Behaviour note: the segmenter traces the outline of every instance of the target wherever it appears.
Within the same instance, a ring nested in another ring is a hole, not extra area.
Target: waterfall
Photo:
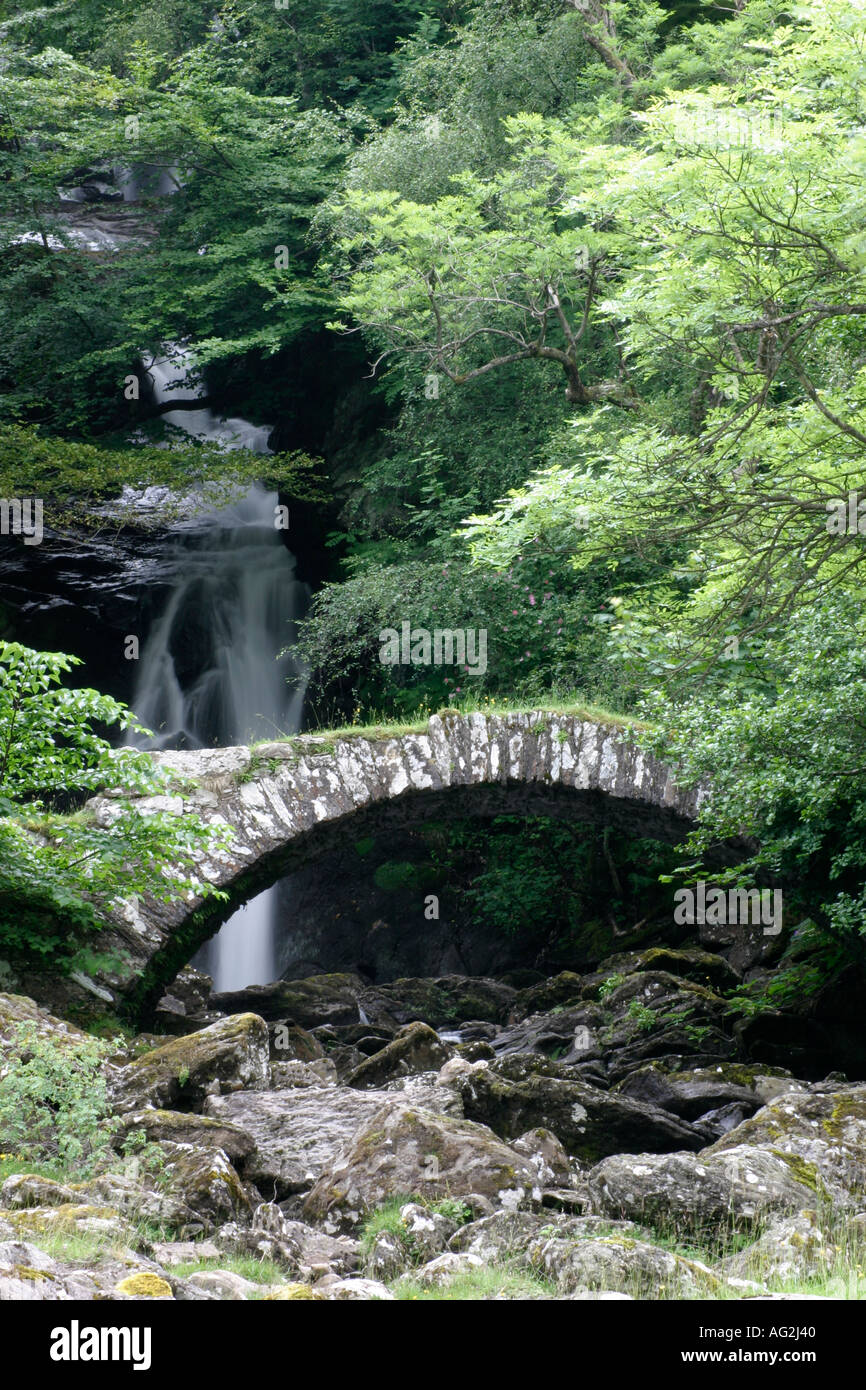
[[[309,597],[307,588],[296,579],[294,558],[282,543],[275,525],[277,495],[256,484],[239,501],[199,517],[195,526],[178,532],[170,565],[173,581],[167,600],[143,647],[132,705],[139,720],[154,733],[139,746],[162,748],[223,746],[296,732],[300,726],[303,701],[303,673],[290,654],[278,659],[280,652],[291,646]],[[271,888],[236,912],[192,962],[213,976],[217,991],[270,982],[277,974],[275,944],[276,888]],[[202,408],[171,411],[165,418],[192,436],[218,441],[223,449],[244,448],[266,453],[269,429],[238,419],[220,420],[210,409]],[[158,401],[168,401],[177,390],[186,399],[202,396],[189,354],[171,346],[148,367]]]

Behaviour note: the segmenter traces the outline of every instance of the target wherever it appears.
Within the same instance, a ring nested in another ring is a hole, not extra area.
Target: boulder
[[[325,1054],[321,1041],[310,1032],[300,1026],[283,1022],[274,1023],[270,1022],[269,1027],[271,1062],[291,1061],[310,1062],[323,1058]]]
[[[584,982],[582,977],[570,971],[563,971],[555,976],[540,981],[526,988],[519,990],[513,999],[508,1014],[508,1023],[517,1023],[533,1014],[548,1013],[555,1008],[571,1003],[578,1004],[581,998],[581,992]]]
[[[698,1120],[709,1112],[728,1105],[740,1106],[745,1112],[742,1118],[747,1118],[764,1103],[753,1089],[724,1079],[723,1075],[703,1072],[667,1073],[651,1065],[632,1072],[614,1088],[616,1093],[660,1107],[690,1121]]]
[[[448,1061],[453,1050],[441,1042],[436,1032],[425,1023],[415,1022],[401,1029],[393,1040],[367,1058],[346,1077],[346,1084],[357,1089],[371,1089],[378,1088],[399,1077],[439,1069]]]
[[[367,1276],[384,1281],[392,1280],[407,1270],[413,1260],[407,1245],[401,1234],[390,1230],[382,1230],[377,1233],[364,1259],[364,1269]]]
[[[571,1177],[571,1168],[566,1150],[557,1137],[550,1130],[540,1127],[526,1132],[513,1141],[512,1147],[529,1159],[536,1171],[539,1186],[543,1188],[560,1185],[567,1185]]]
[[[0,1301],[64,1301],[71,1298],[60,1277],[57,1263],[36,1246],[24,1241],[6,1241],[0,1244]]]
[[[248,1219],[252,1211],[254,1198],[248,1184],[244,1183],[222,1149],[198,1149],[190,1145],[164,1145],[169,1150],[165,1170],[159,1184],[170,1195],[175,1195],[201,1220],[203,1229],[210,1230],[228,1220]]]
[[[194,1272],[186,1277],[183,1283],[212,1294],[222,1301],[245,1301],[252,1296],[261,1294],[262,1286],[233,1272],[216,1268],[212,1270]]]
[[[380,1108],[357,1133],[340,1158],[323,1175],[306,1198],[303,1209],[308,1220],[322,1222],[327,1229],[351,1229],[369,1212],[398,1193],[410,1193],[429,1200],[478,1192],[503,1206],[516,1208],[530,1200],[536,1181],[532,1165],[483,1126],[433,1113],[392,1099],[391,1103]]]
[[[369,1121],[382,1105],[387,1093],[361,1091],[331,1087],[311,1087],[291,1090],[260,1092],[246,1091],[207,1099],[205,1113],[217,1120],[235,1125],[248,1132],[254,1140],[255,1150],[245,1162],[245,1174],[265,1194],[281,1200],[295,1193],[306,1191],[333,1163],[358,1129]]]
[[[839,1246],[824,1233],[815,1211],[807,1210],[791,1216],[772,1219],[757,1241],[723,1261],[720,1267],[728,1277],[763,1281],[774,1280],[802,1283],[826,1278],[840,1256]]]
[[[256,1207],[249,1226],[242,1226],[235,1222],[230,1222],[220,1228],[215,1240],[224,1248],[237,1254],[250,1255],[260,1261],[269,1260],[296,1274],[300,1271],[301,1244],[292,1230],[292,1226],[276,1203],[259,1203]]]
[[[121,1112],[141,1109],[146,1106],[165,1108],[174,1105],[189,1108],[202,1102],[209,1094],[266,1087],[269,1079],[268,1031],[261,1017],[248,1013],[226,1018],[194,1033],[176,1038],[141,1056],[120,1069],[113,1086],[114,1106]]]
[[[721,1158],[744,1145],[760,1145],[781,1157],[799,1182],[811,1191],[811,1201],[802,1204],[814,1207],[818,1200],[829,1196],[839,1207],[861,1207],[866,1187],[866,1084],[839,1086],[831,1084],[826,1088],[819,1086],[778,1096],[754,1115],[715,1143],[706,1153]]]
[[[589,1163],[611,1154],[647,1151],[664,1152],[682,1148],[700,1149],[705,1141],[688,1124],[658,1108],[601,1091],[583,1082],[569,1079],[567,1069],[534,1057],[520,1056],[505,1059],[453,1079],[461,1098],[466,1117],[489,1126],[504,1139],[516,1138],[530,1128],[551,1128],[568,1152]]]
[[[367,991],[363,1000],[365,1010],[371,1018],[374,1004],[384,1005],[398,1022],[403,1024],[418,1020],[425,1022],[435,1028],[456,1027],[462,1019],[483,1022],[501,1022],[506,1016],[516,993],[513,988],[494,979],[449,975],[436,978],[399,979]]]
[[[595,1235],[605,1236],[617,1233],[634,1238],[645,1236],[648,1232],[633,1223],[612,1221],[596,1217],[574,1217],[552,1212],[500,1211],[461,1227],[450,1240],[449,1248],[454,1251],[465,1251],[477,1255],[487,1264],[499,1263],[524,1257],[532,1244],[542,1239],[587,1237]]]
[[[269,1089],[281,1090],[296,1087],[335,1085],[337,1081],[337,1073],[333,1062],[326,1058],[321,1058],[309,1063],[293,1060],[271,1062],[269,1075],[270,1079]]]
[[[660,971],[704,986],[713,991],[735,988],[740,982],[741,975],[728,961],[718,954],[695,948],[674,949],[666,946],[657,946],[638,951],[622,953],[607,958],[599,964],[598,973],[627,975]]]
[[[448,1252],[435,1258],[416,1270],[413,1277],[420,1283],[432,1287],[443,1287],[459,1276],[473,1273],[484,1268],[484,1261],[474,1254],[467,1252]]]
[[[79,1198],[74,1188],[34,1174],[25,1173],[13,1175],[6,1179],[0,1188],[0,1207],[14,1210],[25,1208],[74,1204]]]
[[[675,1066],[683,1066],[683,1059],[693,1059],[690,1065],[701,1066],[711,1061],[729,1059],[738,1054],[738,1044],[728,1031],[729,1006],[725,1000],[703,986],[660,970],[629,975],[603,999],[603,1007],[610,1021],[603,1034],[605,1056],[610,1081],[615,1082],[649,1061],[676,1058]]]
[[[159,1109],[144,1109],[124,1115],[121,1124],[113,1137],[114,1148],[121,1148],[131,1134],[143,1133],[147,1141],[157,1143],[165,1141],[176,1144],[184,1144],[203,1149],[221,1149],[233,1164],[241,1162],[253,1152],[255,1145],[251,1135],[237,1126],[197,1114]]]
[[[299,1221],[284,1220],[284,1237],[294,1242],[298,1250],[298,1267],[302,1278],[315,1280],[329,1275],[348,1276],[357,1271],[360,1259],[360,1244],[347,1236],[333,1236]]]
[[[716,1234],[756,1226],[772,1211],[798,1211],[814,1203],[814,1191],[799,1179],[784,1157],[764,1149],[743,1145],[724,1154],[707,1150],[698,1156],[688,1153],[619,1155],[606,1158],[588,1173],[587,1186],[595,1212],[622,1219],[631,1219],[665,1231],[684,1230]]]
[[[531,1052],[567,1063],[584,1063],[598,1060],[601,1055],[601,1041],[606,1020],[602,1009],[598,1004],[579,1002],[571,1006],[529,1015],[499,1031],[491,1044],[497,1056]]]
[[[150,1248],[153,1258],[161,1265],[170,1268],[183,1264],[207,1260],[218,1260],[223,1252],[210,1240],[203,1241],[176,1241],[154,1242]]]
[[[322,1285],[325,1298],[329,1301],[394,1301],[394,1296],[384,1284],[373,1279],[363,1278],[350,1278],[332,1282],[326,1286]]]
[[[718,1289],[719,1281],[707,1267],[696,1261],[686,1259],[651,1244],[617,1234],[603,1237],[577,1240],[559,1238],[541,1239],[529,1247],[528,1261],[537,1274],[553,1281],[562,1292],[593,1291],[622,1292],[638,1298],[695,1298]]]
[[[76,1233],[99,1236],[107,1241],[120,1240],[126,1236],[126,1228],[117,1211],[109,1206],[79,1201],[74,1204],[65,1204],[55,1207],[26,1208],[15,1212],[4,1212],[3,1216],[13,1228],[17,1237],[25,1239],[29,1236],[38,1237],[54,1231],[61,1231],[65,1234]]]
[[[40,1037],[50,1038],[54,1044],[61,1047],[85,1039],[87,1035],[74,1026],[39,1007],[34,1000],[26,995],[0,994],[0,1048],[5,1059],[11,1055],[19,1025],[25,1023],[33,1025]]]
[[[279,981],[260,986],[251,986],[241,990],[212,995],[211,1006],[228,1014],[251,1011],[270,1022],[282,1022],[307,1030],[326,1024],[354,1024],[360,1021],[359,997],[366,987],[358,975],[336,973],[309,977],[301,980]]]
[[[400,1210],[400,1221],[404,1231],[406,1242],[415,1260],[429,1260],[446,1249],[449,1241],[458,1228],[458,1223],[450,1217],[416,1203],[409,1203]]]

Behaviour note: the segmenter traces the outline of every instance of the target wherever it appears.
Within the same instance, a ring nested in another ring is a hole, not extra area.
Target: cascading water
[[[305,610],[309,591],[295,578],[295,563],[275,526],[277,495],[255,485],[240,501],[199,518],[195,527],[179,533],[175,548],[175,583],[142,651],[133,706],[139,720],[155,734],[141,746],[168,748],[226,745],[298,731],[303,703],[303,672],[291,656],[278,656],[296,639],[295,624]],[[213,977],[217,991],[270,982],[277,973],[275,946],[276,889],[272,887],[235,913],[193,961]],[[268,430],[240,419],[220,420],[207,408],[170,411],[164,418],[191,435],[216,441],[225,449],[242,447],[266,453]],[[148,368],[157,401],[168,402],[179,391],[185,399],[200,398],[188,353],[172,348]]]

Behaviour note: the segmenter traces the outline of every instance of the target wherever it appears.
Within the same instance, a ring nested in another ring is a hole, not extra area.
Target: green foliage
[[[682,782],[711,781],[711,792],[703,803],[699,826],[689,841],[689,877],[701,876],[701,860],[720,839],[748,837],[751,850],[737,867],[714,876],[720,882],[750,883],[763,878],[785,885],[786,923],[792,926],[798,910],[813,920],[801,942],[817,950],[816,934],[824,939],[807,972],[802,961],[795,973],[803,987],[837,972],[846,961],[866,958],[866,902],[862,885],[866,854],[866,773],[862,761],[862,713],[866,682],[862,610],[855,598],[836,594],[805,610],[765,640],[761,652],[762,686],[744,689],[733,677],[727,685],[712,687],[684,703],[660,692],[652,702],[663,732],[639,736],[681,768]]]
[[[33,427],[0,423],[0,497],[35,497],[43,499],[45,527],[54,530],[104,530],[108,522],[116,528],[141,521],[134,504],[123,499],[124,488],[136,492],[146,486],[161,485],[175,495],[166,497],[160,511],[167,522],[186,513],[191,493],[202,493],[202,507],[213,508],[230,503],[256,482],[308,501],[323,501],[322,483],[316,478],[318,463],[299,451],[264,456],[237,449],[228,454],[209,444],[173,441],[170,447],[145,446],[109,448],[77,441],[48,438]]]
[[[124,705],[91,689],[69,689],[60,682],[81,661],[63,653],[36,652],[17,643],[4,642],[0,642],[0,797],[5,805],[14,800],[28,801],[48,790],[78,791],[95,787],[106,779],[111,751],[109,743],[94,732],[94,723],[118,727],[120,731],[139,727]],[[121,780],[144,787],[146,760],[131,749],[115,753],[110,766]]]
[[[111,1044],[91,1038],[64,1040],[62,1045],[40,1033],[34,1024],[22,1023],[13,1029],[12,1046],[0,1079],[0,1148],[13,1151],[24,1162],[72,1165],[84,1176],[107,1149],[120,1120],[110,1118],[105,1079],[100,1068],[113,1049]]]
[[[225,839],[188,815],[143,814],[131,804],[118,804],[113,815],[97,820],[86,810],[62,813],[57,807],[104,785],[141,795],[163,791],[162,779],[148,756],[133,749],[114,750],[93,725],[123,730],[138,727],[126,706],[91,689],[67,689],[62,680],[80,661],[63,653],[40,653],[16,643],[0,642],[0,948],[14,960],[21,957],[62,969],[78,964],[89,933],[98,928],[112,899],[147,892],[166,902],[193,888],[204,896],[214,891],[192,875],[196,853]],[[170,865],[171,878],[161,871]]]
[[[540,950],[571,959],[577,968],[593,965],[598,958],[597,923],[607,923],[601,938],[606,941],[613,930],[632,929],[637,920],[670,917],[670,892],[659,884],[660,870],[674,859],[670,848],[648,840],[621,841],[612,846],[603,829],[540,817],[525,818],[502,816],[482,824],[471,821],[449,823],[434,849],[433,858],[457,903],[458,918],[535,945]]]
[[[651,1031],[659,1021],[657,1013],[636,999],[631,999],[625,1016],[634,1024],[638,1031]]]

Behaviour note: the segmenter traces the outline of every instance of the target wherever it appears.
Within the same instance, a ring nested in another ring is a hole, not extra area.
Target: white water
[[[155,733],[144,745],[159,748],[223,746],[295,732],[300,726],[303,701],[302,672],[290,656],[276,659],[296,639],[295,623],[305,610],[309,591],[295,578],[295,563],[275,527],[276,494],[254,485],[240,501],[202,518],[200,525],[177,536],[174,587],[142,650],[133,707],[140,721]],[[275,939],[276,888],[257,896],[232,916],[193,961],[212,975],[218,992],[271,981],[277,974]],[[226,449],[244,447],[266,453],[268,429],[240,419],[219,420],[208,408],[171,411],[165,418],[189,434],[217,441]],[[158,401],[202,396],[188,354],[172,347],[167,356],[153,361],[148,369]],[[286,677],[301,677],[301,683],[290,689]]]

